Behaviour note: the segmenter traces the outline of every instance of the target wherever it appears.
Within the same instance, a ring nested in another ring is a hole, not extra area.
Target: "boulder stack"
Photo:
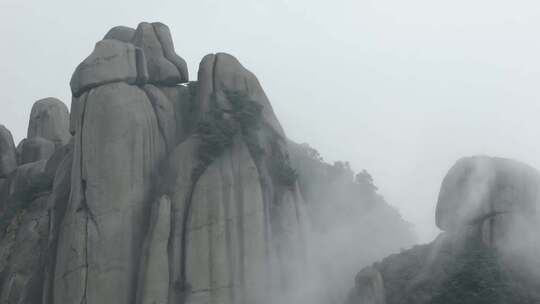
[[[163,24],[142,22],[135,29],[123,26],[112,28],[74,71],[70,84],[73,97],[70,115],[60,101],[50,98],[38,101],[33,107],[27,138],[20,144],[18,168],[11,137],[0,132],[2,138],[0,172],[12,176],[2,181],[1,204],[6,207],[4,232],[14,234],[13,241],[4,236],[0,245],[0,298],[8,303],[84,304],[223,303],[272,303],[270,296],[277,287],[296,279],[290,275],[301,256],[301,200],[293,171],[289,164],[285,135],[259,82],[235,57],[223,53],[208,55],[202,61],[198,81],[190,82],[186,63],[175,52],[169,28]],[[25,214],[41,217],[39,233],[23,234],[10,232],[31,226]],[[27,257],[30,247],[42,253],[35,257]]]

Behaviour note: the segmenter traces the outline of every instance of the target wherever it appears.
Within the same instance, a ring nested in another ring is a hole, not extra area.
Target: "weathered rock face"
[[[116,82],[124,82],[128,84],[143,83],[148,77],[144,55],[142,51],[131,44],[112,39],[110,40],[103,40],[97,43],[92,54],[81,63],[75,71],[70,82],[73,95],[77,97],[90,89],[106,84]]]
[[[16,168],[17,164],[17,160],[16,151],[14,143],[13,138],[10,131],[4,126],[0,124],[0,178],[4,178]]]
[[[89,91],[84,101],[82,116],[75,120],[79,122],[75,134],[74,163],[71,178],[72,191],[60,232],[56,264],[54,294],[54,303],[72,303],[76,302],[95,303],[131,303],[135,300],[136,278],[138,273],[139,255],[143,241],[146,216],[150,208],[152,181],[160,160],[164,157],[164,144],[160,137],[157,121],[151,105],[145,93],[137,87],[120,82],[103,85]]]
[[[134,45],[141,48],[144,52],[148,68],[149,78],[149,82],[155,84],[172,85],[187,82],[189,78],[186,62],[175,53],[173,44],[170,32],[167,26],[161,23],[148,23],[144,22],[139,24],[135,32],[131,41]]]
[[[30,118],[28,138],[23,140],[20,146],[20,163],[0,182],[0,303],[51,303],[42,298],[46,293],[47,270],[52,256],[51,245],[54,210],[66,202],[69,194],[69,181],[64,178],[65,174],[71,172],[71,161],[67,164],[70,155],[69,144],[63,145],[70,137],[67,127],[67,108],[58,100],[49,98],[35,102]]]
[[[203,303],[237,304],[244,303],[273,303],[269,295],[279,290],[282,294],[300,272],[294,268],[302,257],[302,201],[288,157],[285,136],[257,79],[232,56],[226,54],[208,55],[202,62],[198,81],[188,83],[187,63],[175,53],[169,29],[161,23],[141,23],[136,29],[117,27],[110,30],[76,69],[70,83],[73,96],[70,119],[64,106],[54,99],[39,100],[33,107],[27,139],[20,144],[20,166],[16,167],[14,147],[10,136],[4,136],[9,144],[0,152],[7,155],[0,187],[2,233],[0,248],[0,299],[7,303],[84,304]],[[38,251],[38,255],[30,256],[30,251]]]
[[[533,168],[524,164],[507,159],[478,156],[460,159],[450,170],[444,179],[442,184],[436,211],[436,223],[442,229],[448,231],[455,230],[475,223],[480,224],[496,216],[509,213],[532,214],[538,214],[540,210],[540,172]]]
[[[539,202],[540,174],[536,169],[513,160],[480,156],[461,159],[449,171],[442,183],[436,214],[437,225],[446,231],[430,244],[415,247],[400,254],[389,256],[379,263],[375,263],[369,272],[381,277],[387,304],[404,303],[418,304],[427,303],[535,303],[540,301],[540,264],[537,258],[540,253],[538,234],[540,230]],[[371,283],[365,281],[351,291],[350,303],[365,303],[360,300],[371,294]]]
[[[40,137],[48,140],[52,142],[57,146],[61,146],[67,143],[71,137],[68,131],[69,121],[69,112],[65,104],[56,98],[46,98],[36,101],[34,104],[31,111],[27,137],[29,139]]]
[[[118,26],[111,28],[104,37],[103,40],[106,40],[113,39],[128,43],[131,42],[135,34],[135,29],[129,27],[123,26]]]
[[[319,194],[314,189],[331,177],[326,175],[315,183],[307,181],[311,169],[293,165],[297,158],[290,158],[287,138],[259,81],[233,56],[222,53],[206,55],[200,63],[197,81],[189,82],[186,62],[176,54],[169,29],[161,23],[140,23],[136,29],[122,26],[112,28],[75,70],[70,83],[73,98],[69,123],[65,106],[51,98],[39,101],[33,107],[28,134],[19,147],[17,164],[12,137],[0,129],[0,207],[0,302],[24,304],[203,304],[248,304],[307,303],[298,294],[307,273],[304,194],[313,199]],[[357,280],[360,287],[367,281],[365,302],[384,303],[385,277],[375,267]],[[369,204],[387,205],[369,186]],[[343,184],[354,189],[365,187],[344,171],[349,180]],[[397,218],[390,208],[375,208],[383,218]],[[317,164],[314,172],[332,172],[332,166]]]
[[[36,137],[27,139],[29,138],[23,140],[20,146],[20,163],[24,164],[41,160],[46,160],[50,158],[54,154],[55,150],[55,144],[51,141],[41,137]]]

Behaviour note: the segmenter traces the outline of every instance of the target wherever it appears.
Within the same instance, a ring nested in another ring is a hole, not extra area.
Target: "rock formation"
[[[196,81],[190,81],[186,62],[176,54],[169,28],[162,23],[140,23],[136,29],[123,26],[113,27],[76,68],[70,82],[72,96],[70,113],[62,102],[54,98],[38,100],[32,108],[27,135],[16,148],[9,130],[0,125],[0,303],[35,304],[250,304],[342,302],[342,282],[353,276],[351,271],[411,243],[413,239],[409,226],[378,194],[370,175],[365,171],[355,175],[345,163],[326,164],[310,147],[293,143],[288,140],[258,79],[234,57],[226,53],[208,54],[200,63]],[[356,281],[366,301],[384,302],[384,277],[371,267]],[[353,239],[369,246],[355,246]]]
[[[232,56],[222,53],[208,55],[202,60],[197,81],[189,82],[186,62],[176,54],[168,27],[160,23],[141,23],[137,28],[117,27],[110,30],[75,70],[70,83],[73,96],[70,114],[64,104],[52,97],[38,101],[33,105],[27,136],[16,150],[10,132],[2,126],[0,132],[0,303],[89,304],[177,303],[271,304],[274,292],[285,294],[292,282],[297,280],[303,264],[303,202],[289,158],[285,135],[257,78]]]
[[[540,243],[537,238],[540,227],[539,199],[540,195],[540,172],[530,166],[508,159],[477,156],[460,159],[449,171],[442,183],[436,210],[436,223],[444,232],[434,241],[388,257],[357,274],[356,285],[350,293],[348,303],[420,304],[425,303],[445,304],[452,303],[534,303],[540,302],[540,264],[537,258],[540,253]]]
[[[0,179],[3,179],[16,168],[17,164],[17,158],[16,151],[14,143],[13,138],[10,131],[4,126],[0,124]]]
[[[69,112],[65,104],[56,98],[47,98],[36,101],[34,104],[31,111],[27,137],[29,139],[40,137],[52,142],[57,146],[61,146],[67,144],[71,136],[68,131],[69,119]]]

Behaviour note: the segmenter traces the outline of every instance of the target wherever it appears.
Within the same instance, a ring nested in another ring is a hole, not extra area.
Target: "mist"
[[[405,2],[393,0],[375,1],[340,1],[336,3],[305,1],[163,1],[157,5],[143,1],[87,2],[59,1],[52,2],[3,0],[0,4],[0,15],[4,25],[0,30],[3,40],[0,80],[4,88],[0,94],[0,121],[13,131],[16,142],[24,137],[30,106],[35,100],[49,96],[58,97],[69,105],[70,97],[68,82],[74,68],[110,27],[121,24],[132,26],[143,20],[164,22],[172,28],[177,51],[187,61],[193,79],[200,59],[206,53],[224,51],[234,54],[257,74],[290,138],[315,145],[327,160],[348,160],[355,170],[367,169],[373,176],[382,194],[414,225],[420,240],[426,243],[438,233],[433,217],[439,184],[447,168],[462,155],[487,154],[519,159],[540,168],[540,150],[536,142],[540,135],[536,115],[540,109],[536,90],[540,72],[538,31],[540,6],[535,1],[454,1],[450,2],[419,0]]]

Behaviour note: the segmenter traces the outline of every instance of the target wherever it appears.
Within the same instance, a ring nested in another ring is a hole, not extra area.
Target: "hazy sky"
[[[445,1],[431,0],[350,0],[338,1],[298,0],[273,0],[109,1],[0,0],[0,38],[0,122],[11,130],[17,142],[25,136],[28,118],[32,103],[42,97],[55,96],[70,104],[69,80],[76,65],[85,58],[110,27],[117,25],[136,26],[139,21],[162,21],[170,26],[178,54],[188,61],[192,80],[196,78],[196,70],[202,55],[219,51],[230,52],[259,77],[288,135],[297,142],[308,142],[320,151],[326,160],[349,160],[355,170],[366,169],[371,172],[381,192],[416,228],[421,241],[430,241],[437,233],[434,223],[434,210],[441,181],[448,168],[461,156],[484,154],[515,158],[540,168],[540,85],[540,5],[538,1],[462,0]]]

